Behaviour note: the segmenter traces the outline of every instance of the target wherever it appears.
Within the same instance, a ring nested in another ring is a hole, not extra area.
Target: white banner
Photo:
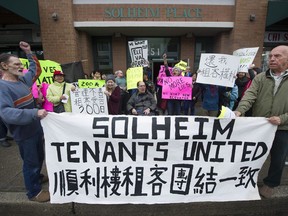
[[[216,85],[229,87],[233,87],[234,85],[236,75],[238,71],[240,60],[241,59],[237,56],[229,55],[224,54],[206,53],[205,54],[201,54],[198,73],[197,78],[197,83],[211,84]]]
[[[240,63],[238,72],[244,72],[248,73],[249,64],[250,66],[253,62],[256,55],[258,51],[259,47],[254,47],[252,48],[244,48],[236,50],[233,53],[233,55],[241,57],[240,58]]]
[[[78,88],[74,91],[70,91],[72,109],[72,113],[77,114],[102,115],[108,115],[108,111],[107,98],[105,94],[104,95],[105,87],[101,87],[103,88]]]
[[[128,43],[131,59],[132,63],[132,67],[147,67],[148,65],[148,40],[142,40],[140,41],[128,41]]]
[[[141,204],[219,201],[255,200],[260,199],[256,183],[259,172],[269,153],[274,136],[277,127],[271,124],[264,118],[253,118],[241,117],[234,119],[219,119],[211,117],[183,116],[96,116],[67,113],[50,113],[41,122],[44,130],[45,138],[46,161],[49,178],[49,190],[51,194],[51,203],[65,203],[72,202],[96,204],[121,204],[128,203]]]

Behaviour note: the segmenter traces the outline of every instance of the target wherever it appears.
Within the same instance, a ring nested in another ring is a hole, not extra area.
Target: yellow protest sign
[[[180,62],[175,65],[175,66],[180,68],[182,70],[186,70],[187,64],[188,66],[187,62],[181,60]]]
[[[101,80],[85,79],[80,79],[79,78],[78,83],[79,88],[99,88],[104,86],[105,84],[105,80]]]
[[[137,82],[139,81],[143,81],[143,67],[133,67],[135,68],[130,68],[126,71],[126,75],[127,87],[128,90],[137,88]]]
[[[60,64],[54,61],[48,60],[39,60],[42,71],[41,75],[39,77],[36,82],[37,82],[38,86],[39,85],[44,82],[48,83],[50,84],[54,82],[53,79],[53,74],[55,70],[59,70],[62,71]],[[20,60],[24,66],[24,68],[28,69],[29,67],[29,62],[27,59],[21,58],[20,59]]]

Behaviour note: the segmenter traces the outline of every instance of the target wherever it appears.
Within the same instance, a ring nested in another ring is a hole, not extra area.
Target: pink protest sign
[[[176,76],[173,76],[169,77],[165,77],[163,78],[162,97],[163,99],[167,99],[186,100],[191,100],[192,98],[192,78],[190,77]]]
[[[164,64],[163,66],[162,64],[160,67],[159,73],[157,79],[157,85],[162,86],[163,84],[163,77],[166,77],[165,68]],[[172,68],[170,67],[168,67],[169,70],[171,75],[172,75]]]

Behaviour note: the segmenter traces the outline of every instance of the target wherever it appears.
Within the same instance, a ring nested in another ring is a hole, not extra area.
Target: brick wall
[[[235,50],[241,48],[259,46],[258,54],[255,60],[256,65],[260,65],[261,59],[263,40],[263,34],[265,30],[265,25],[267,5],[267,0],[257,0],[252,1],[244,0],[236,0],[235,6],[199,5],[171,5],[171,7],[176,8],[178,12],[186,8],[202,8],[202,18],[167,18],[165,14],[165,10],[160,10],[160,18],[108,18],[104,10],[106,8],[123,8],[124,12],[128,7],[133,7],[133,5],[73,5],[73,0],[65,0],[59,1],[53,0],[49,1],[43,0],[39,0],[39,10],[41,26],[41,35],[45,58],[56,61],[60,63],[65,63],[82,60],[89,60],[83,62],[84,70],[88,75],[93,69],[93,63],[91,39],[88,33],[82,32],[75,29],[73,22],[78,21],[150,21],[195,21],[234,22],[235,25],[233,30],[222,32],[215,36],[214,52],[230,54]],[[112,37],[113,67],[113,71],[120,69],[126,72],[126,36],[118,38]],[[194,61],[194,46],[195,42],[194,38],[188,38],[181,36],[181,59],[185,59],[189,58],[191,63]],[[137,5],[137,8],[146,7],[154,8],[169,7],[169,5]],[[257,19],[253,22],[249,21],[249,14],[255,14]],[[59,16],[58,21],[54,21],[51,16],[55,11]],[[193,32],[193,28],[189,30]]]
[[[264,37],[265,28],[266,20],[266,13],[268,4],[268,0],[260,0],[256,1],[246,0],[237,0],[235,10],[235,25],[233,30],[231,34],[231,51],[241,48],[248,47],[259,47],[257,55],[254,61],[259,67],[261,63],[261,57],[263,49]],[[250,14],[255,14],[256,17],[255,21],[250,21],[249,18]]]
[[[38,1],[39,7],[39,11],[41,31],[41,35],[45,59],[53,60],[62,63],[67,63],[82,60],[91,56],[91,53],[88,53],[88,46],[92,46],[88,42],[88,38],[82,35],[80,39],[79,33],[75,29],[73,23],[74,22],[73,5],[71,0],[52,1],[40,0]],[[52,15],[55,11],[58,15],[58,20],[56,21],[52,20]],[[84,64],[86,69],[92,66]]]

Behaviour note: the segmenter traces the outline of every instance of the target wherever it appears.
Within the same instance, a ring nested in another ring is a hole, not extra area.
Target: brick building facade
[[[76,0],[49,1],[38,0],[42,43],[45,54],[45,59],[51,59],[63,63],[83,60],[84,71],[88,73],[95,69],[111,72],[120,69],[124,71],[129,67],[129,58],[127,46],[128,40],[140,38],[155,38],[177,38],[177,42],[171,46],[177,46],[175,55],[171,62],[188,59],[191,64],[195,62],[196,46],[200,46],[198,52],[212,52],[230,54],[237,49],[247,47],[260,47],[255,62],[260,65],[263,44],[267,6],[267,0],[250,1],[244,0],[200,1],[165,1],[158,1],[154,3],[144,4],[145,1],[137,1],[137,4],[130,4],[120,1]],[[155,70],[165,50],[160,50],[156,56],[150,56],[150,62]],[[109,66],[105,68],[105,62],[98,61],[96,57],[109,58]],[[111,56],[101,56],[101,51],[111,52]],[[106,50],[101,50],[101,46],[112,46]],[[53,13],[57,14],[57,20],[52,18]],[[255,20],[250,20],[250,15],[255,15]],[[155,47],[163,47],[163,45],[156,44]],[[96,42],[102,40],[103,44]],[[209,47],[204,46],[209,42]],[[151,43],[150,49],[154,47]]]
[[[154,78],[162,62],[162,56],[165,51],[168,56],[168,61],[172,65],[180,60],[185,60],[189,62],[193,70],[197,69],[201,53],[207,52],[230,54],[236,49],[248,47],[260,47],[254,62],[259,66],[263,64],[262,55],[265,51],[264,35],[267,30],[267,16],[270,0],[216,0],[205,0],[201,1],[191,0],[161,0],[153,2],[152,0],[140,0],[136,1],[128,0],[63,0],[59,1],[53,0],[30,0],[38,6],[37,15],[35,10],[29,11],[28,3],[19,1],[16,8],[7,0],[0,4],[1,31],[6,33],[7,37],[0,37],[0,52],[9,50],[5,46],[17,49],[17,43],[11,40],[24,39],[31,43],[41,55],[44,51],[44,58],[58,62],[62,64],[83,60],[84,71],[88,74],[96,69],[109,74],[118,69],[126,71],[131,62],[128,46],[128,41],[142,39],[148,40],[150,65],[154,73]],[[39,17],[37,22],[30,17],[19,18],[24,10]],[[11,37],[11,30],[19,33],[19,37]],[[32,36],[25,37],[30,31]],[[5,8],[15,12],[6,12]],[[20,8],[24,9],[16,11]]]

